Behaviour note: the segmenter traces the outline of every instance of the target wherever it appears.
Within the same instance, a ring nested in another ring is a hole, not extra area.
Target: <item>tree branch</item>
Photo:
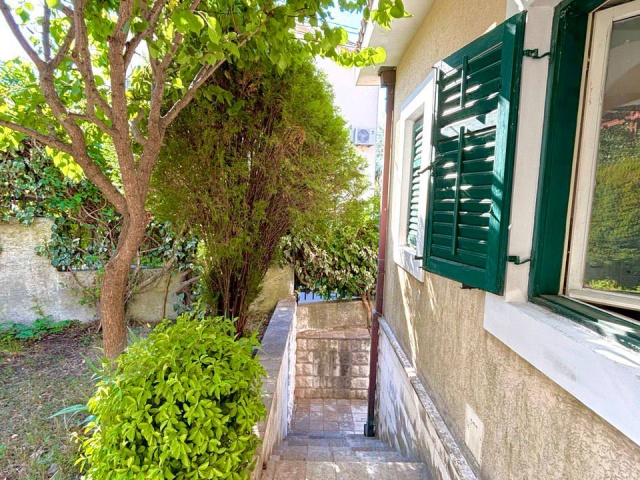
[[[113,124],[113,112],[111,107],[102,96],[96,87],[92,64],[87,30],[84,21],[84,11],[87,0],[74,0],[73,22],[75,33],[75,48],[72,56],[84,81],[88,112],[94,115],[94,109],[97,104],[102,111],[106,114]]]
[[[60,64],[64,57],[68,54],[71,44],[75,38],[75,24],[74,19],[72,16],[70,19],[71,23],[70,27],[65,37],[56,54],[53,59],[49,63],[52,69],[56,69]]]
[[[46,62],[50,61],[51,59],[50,29],[51,11],[48,5],[45,0],[44,5],[44,11],[42,31],[42,39],[44,58]]]
[[[0,119],[0,126],[2,126],[21,133],[30,137],[45,145],[72,155],[73,152],[72,145],[61,140],[52,135],[43,134],[35,130],[22,125]]]
[[[0,9],[7,23],[13,34],[25,52],[33,62],[39,69],[43,67],[45,62],[41,59],[24,36],[10,11],[10,9],[5,0],[0,0]]]
[[[150,11],[144,12],[144,18],[147,22],[147,27],[142,31],[137,34],[126,43],[124,57],[126,66],[128,67],[135,52],[142,40],[146,38],[154,32],[156,26],[165,4],[165,0],[156,0],[153,5]],[[142,4],[145,2],[139,2]]]

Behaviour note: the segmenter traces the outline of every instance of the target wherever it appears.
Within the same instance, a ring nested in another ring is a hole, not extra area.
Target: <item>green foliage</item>
[[[625,272],[625,281],[618,277],[616,281],[625,284],[618,287],[628,290],[636,290],[640,285],[640,213],[640,151],[640,134],[627,124],[623,124],[604,128],[601,132],[601,139],[597,167],[589,233],[587,263],[587,281],[606,282],[609,277],[617,277],[621,272]],[[598,287],[606,290],[618,290],[617,286],[610,285]],[[624,109],[616,115],[623,118],[629,113]]]
[[[303,230],[287,237],[283,242],[284,260],[293,265],[298,281],[302,287],[319,294],[327,299],[336,297],[346,299],[357,297],[361,298],[367,303],[374,294],[376,279],[379,220],[379,197],[375,196],[368,201],[353,202],[327,226],[324,231],[314,232]]]
[[[282,71],[298,61],[297,52],[304,51],[313,55],[323,55],[350,66],[364,66],[384,61],[384,50],[369,48],[353,53],[340,50],[339,45],[345,43],[347,35],[343,27],[334,27],[329,9],[334,6],[334,0],[290,0],[283,2],[268,0],[211,0],[199,2],[196,10],[191,7],[192,1],[161,2],[157,17],[150,14],[153,2],[135,2],[128,18],[119,18],[119,2],[87,2],[82,14],[86,28],[94,72],[90,81],[96,118],[79,117],[88,147],[99,150],[114,140],[106,131],[114,120],[104,105],[109,104],[111,79],[109,41],[117,28],[122,29],[129,39],[145,39],[146,55],[157,65],[167,58],[166,75],[161,101],[167,110],[187,92],[189,86],[210,67],[225,60],[250,67],[254,62],[266,59]],[[7,101],[0,106],[0,118],[26,126],[44,134],[54,134],[63,141],[70,140],[38,82],[38,75],[31,63],[18,59],[6,63],[1,67],[8,73],[0,83],[0,94]],[[55,83],[63,108],[73,112],[86,103],[87,78],[77,63],[79,55],[68,55],[61,59],[55,70]],[[145,119],[151,108],[152,89],[149,80],[153,72],[148,64],[138,62],[130,73],[126,109],[130,122],[136,117]],[[348,12],[364,11],[367,17],[388,29],[392,19],[407,17],[402,0],[382,0],[376,10],[365,9],[367,0],[338,0],[335,5]],[[50,11],[50,43],[53,56],[65,44],[65,37],[71,26],[70,4],[67,0],[47,1]],[[42,9],[26,2],[12,12],[21,28],[40,32],[43,19]],[[0,149],[17,145],[24,135],[0,128]],[[67,153],[57,152],[57,162],[69,172],[79,175],[83,172]],[[293,30],[297,22],[310,24],[314,29],[305,35],[304,42],[296,40]],[[43,38],[38,34],[29,37],[35,53],[43,56],[45,49]]]
[[[259,285],[278,252],[281,239],[291,229],[321,225],[330,220],[339,204],[359,196],[364,187],[363,162],[350,143],[344,121],[334,107],[332,94],[324,77],[317,72],[310,57],[303,62],[282,72],[267,62],[257,63],[251,69],[230,67],[222,69],[202,91],[200,96],[178,117],[168,134],[152,184],[152,209],[157,216],[174,224],[188,235],[200,238],[203,246],[199,259],[204,268],[208,303],[214,312],[238,319],[238,331],[242,330],[248,306],[259,293]],[[219,92],[229,92],[233,95],[228,99]]]
[[[30,143],[23,143],[0,154],[0,215],[3,222],[13,218],[26,225],[30,225],[38,216],[53,220],[51,238],[37,251],[51,259],[52,265],[63,271],[86,269],[102,269],[114,250],[121,227],[121,217],[92,183],[83,178],[75,180],[63,174],[43,148]],[[143,267],[158,267],[163,265],[175,255],[183,269],[188,265],[195,250],[195,240],[176,242],[176,236],[169,224],[152,221],[147,230],[147,235],[141,249],[139,264]]]
[[[78,321],[72,320],[54,321],[52,316],[48,315],[37,319],[31,324],[26,324],[11,322],[4,322],[0,323],[0,342],[15,340],[25,341],[34,340],[39,340],[49,334],[57,333],[72,325]]]
[[[0,155],[0,214],[2,221],[16,220],[25,225],[29,225],[38,217],[47,218],[53,222],[49,239],[35,249],[37,253],[49,258],[53,266],[62,271],[95,270],[99,279],[107,262],[115,249],[122,226],[122,218],[108,202],[97,188],[84,177],[75,180],[64,175],[44,149],[31,142],[23,142],[16,148],[10,148]],[[197,246],[197,239],[177,235],[169,223],[152,220],[147,227],[147,231],[130,277],[130,289],[132,293],[142,281],[142,268],[162,267],[171,261],[174,269],[184,272],[194,268],[193,259]],[[95,302],[100,294],[99,280],[90,285],[82,287],[81,304]]]
[[[88,402],[89,412],[97,418],[87,426],[88,438],[82,443],[82,455],[79,461],[89,479],[182,479],[195,478],[248,479],[254,453],[259,441],[253,432],[254,425],[266,414],[260,395],[262,368],[253,353],[258,344],[256,338],[237,338],[232,323],[222,318],[204,317],[200,312],[181,315],[175,322],[165,321],[144,340],[137,341],[122,354],[113,366],[105,366],[106,376],[98,383],[96,395]]]

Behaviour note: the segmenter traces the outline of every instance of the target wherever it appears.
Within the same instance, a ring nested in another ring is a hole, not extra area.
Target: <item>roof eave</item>
[[[393,20],[390,31],[368,21],[364,26],[361,36],[360,47],[383,47],[386,53],[386,60],[379,65],[359,69],[357,73],[356,84],[360,86],[379,85],[378,72],[382,66],[396,66],[404,54],[414,36],[420,27],[434,0],[404,0],[406,12],[412,13],[411,17]]]

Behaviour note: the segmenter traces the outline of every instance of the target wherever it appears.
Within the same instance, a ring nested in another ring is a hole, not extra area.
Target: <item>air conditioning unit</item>
[[[375,140],[376,136],[375,129],[357,128],[353,128],[353,140],[355,145],[370,146],[375,144]]]

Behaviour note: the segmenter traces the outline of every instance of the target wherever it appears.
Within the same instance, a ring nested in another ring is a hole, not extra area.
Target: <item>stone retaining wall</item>
[[[377,397],[377,436],[399,450],[404,456],[418,460],[427,464],[434,477],[439,480],[477,480],[476,476],[419,378],[414,368],[384,319],[380,319],[380,334]]]
[[[0,224],[0,322],[33,323],[41,314],[35,310],[40,309],[44,315],[50,315],[56,321],[70,319],[92,322],[97,316],[94,304],[81,304],[83,287],[91,286],[95,276],[94,271],[61,272],[51,265],[50,260],[35,253],[35,247],[43,245],[51,235],[51,221],[38,217],[30,227],[13,221]],[[180,283],[179,276],[165,274],[144,289],[134,294],[128,305],[127,315],[130,320],[145,323],[153,323],[161,321],[163,317],[176,318],[174,307],[180,300],[175,293]],[[291,268],[275,267],[269,270],[262,285],[261,293],[252,306],[252,311],[271,311],[280,299],[293,296],[293,272]],[[156,273],[158,269],[143,269],[143,279]]]
[[[258,425],[258,433],[262,442],[256,455],[257,459],[256,466],[250,478],[257,480],[261,478],[265,460],[269,458],[274,448],[278,446],[287,435],[292,416],[294,404],[294,390],[296,371],[296,303],[294,299],[287,299],[278,302],[262,341],[262,347],[259,353],[259,361],[266,371],[263,387],[263,401],[267,409],[267,418]]]
[[[298,319],[297,323],[299,331],[312,330],[334,330],[358,328],[367,329],[367,313],[363,303],[359,300],[351,301],[329,301],[303,302],[299,303],[297,315]]]
[[[348,330],[311,331],[299,332],[297,340],[296,391],[296,396],[300,398],[366,399],[368,384],[370,339],[368,330],[364,329]]]

